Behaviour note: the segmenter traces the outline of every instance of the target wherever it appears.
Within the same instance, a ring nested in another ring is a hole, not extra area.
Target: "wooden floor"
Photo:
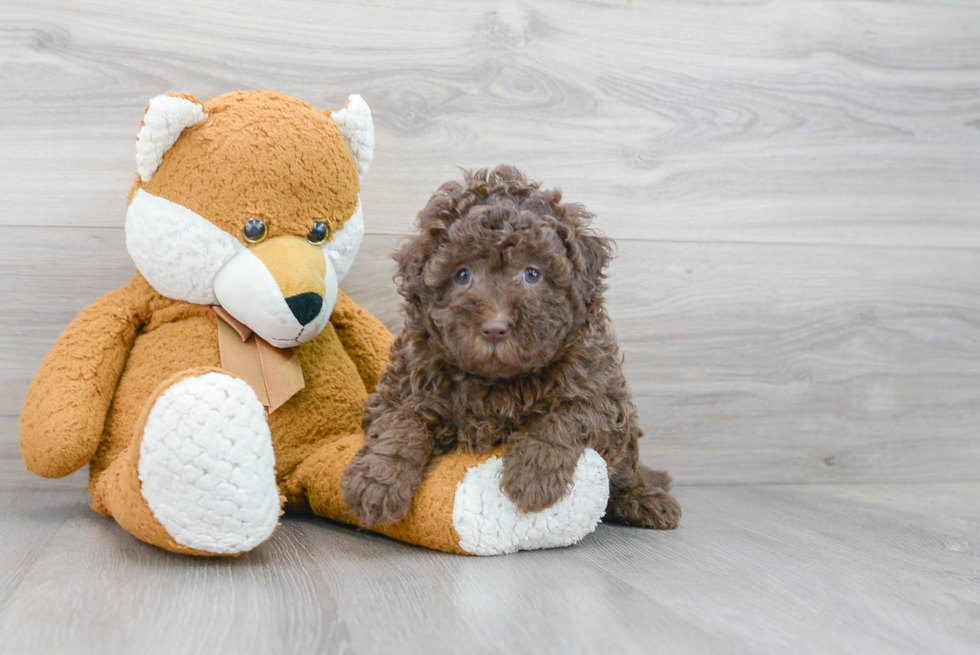
[[[681,653],[980,653],[980,3],[950,0],[369,0],[365,2],[197,0],[0,0],[0,653],[536,652]],[[607,299],[646,436],[642,458],[674,473],[685,514],[680,531],[655,533],[604,526],[576,548],[482,560],[427,552],[318,520],[289,517],[271,542],[237,561],[201,561],[149,549],[88,509],[83,475],[47,482],[24,474],[17,449],[17,419],[28,383],[52,341],[81,308],[132,276],[122,228],[134,166],[134,139],[148,98],[173,90],[207,97],[238,88],[274,88],[323,107],[338,107],[350,93],[361,93],[374,108],[378,155],[362,187],[367,237],[343,289],[395,330],[400,321],[389,256],[432,190],[463,168],[513,163],[597,213],[597,226],[619,242]]]
[[[681,487],[676,492],[686,511],[681,529],[667,533],[603,525],[576,547],[493,558],[472,558],[435,553],[315,518],[289,517],[269,542],[237,560],[206,560],[174,555],[141,543],[86,507],[82,478],[44,485],[7,465],[0,488],[0,653],[396,653],[773,653],[871,653],[976,654],[980,645],[980,484],[721,486]]]

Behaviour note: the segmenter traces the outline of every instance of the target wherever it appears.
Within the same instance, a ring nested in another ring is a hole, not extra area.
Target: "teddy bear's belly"
[[[296,467],[322,443],[337,437],[361,431],[361,427],[367,391],[354,364],[343,348],[332,325],[328,323],[319,336],[296,349],[303,367],[305,387],[269,417],[275,447],[277,474],[281,480],[289,476]]]
[[[317,338],[297,348],[304,373],[305,387],[269,417],[278,477],[282,481],[323,441],[360,430],[366,390],[353,363],[344,350],[332,326],[328,325]],[[116,390],[115,398],[108,414],[102,441],[91,465],[91,476],[94,482],[107,465],[123,452],[134,436],[135,427],[143,409],[161,383],[178,374],[195,368],[217,368],[221,366],[216,323],[206,316],[193,316],[159,326],[137,336]]]

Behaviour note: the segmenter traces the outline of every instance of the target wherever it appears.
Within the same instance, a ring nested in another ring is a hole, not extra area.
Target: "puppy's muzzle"
[[[510,331],[511,326],[509,322],[501,318],[495,318],[484,321],[481,325],[481,333],[483,338],[492,343],[500,342],[507,337]]]

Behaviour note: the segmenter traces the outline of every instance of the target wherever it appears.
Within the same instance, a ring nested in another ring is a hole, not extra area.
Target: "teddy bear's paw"
[[[270,537],[277,525],[280,514],[280,494],[276,483],[275,464],[270,432],[262,405],[249,385],[240,379],[216,371],[182,379],[165,390],[155,401],[148,415],[140,444],[138,470],[142,494],[155,517],[177,543],[197,550],[221,554],[235,554],[250,550]]]
[[[459,547],[474,555],[496,555],[528,550],[567,546],[576,543],[593,531],[605,512],[609,496],[608,471],[604,460],[594,449],[586,449],[579,459],[568,493],[555,504],[541,511],[523,514],[500,488],[503,461],[495,456],[469,469],[457,487],[453,512],[453,524],[460,537]]]

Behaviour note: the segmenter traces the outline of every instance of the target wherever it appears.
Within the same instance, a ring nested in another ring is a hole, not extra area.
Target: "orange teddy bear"
[[[232,92],[202,103],[191,95],[167,94],[150,101],[137,140],[137,172],[126,215],[126,246],[138,269],[130,282],[84,309],[52,346],[30,386],[20,420],[20,447],[28,469],[45,477],[62,477],[89,463],[92,507],[143,541],[175,552],[202,555],[235,555],[252,549],[272,536],[284,507],[356,524],[339,491],[343,471],[362,443],[362,405],[384,368],[392,336],[383,325],[338,289],[358,250],[364,231],[359,191],[373,155],[374,127],[368,105],[355,94],[340,111],[320,110],[294,98],[270,91]],[[500,458],[459,453],[442,457],[425,478],[406,520],[376,530],[401,540],[455,553],[492,554],[572,544],[593,530],[605,508],[608,490],[604,461],[594,452],[582,456],[570,493],[556,505],[537,514],[521,515],[499,489]]]

